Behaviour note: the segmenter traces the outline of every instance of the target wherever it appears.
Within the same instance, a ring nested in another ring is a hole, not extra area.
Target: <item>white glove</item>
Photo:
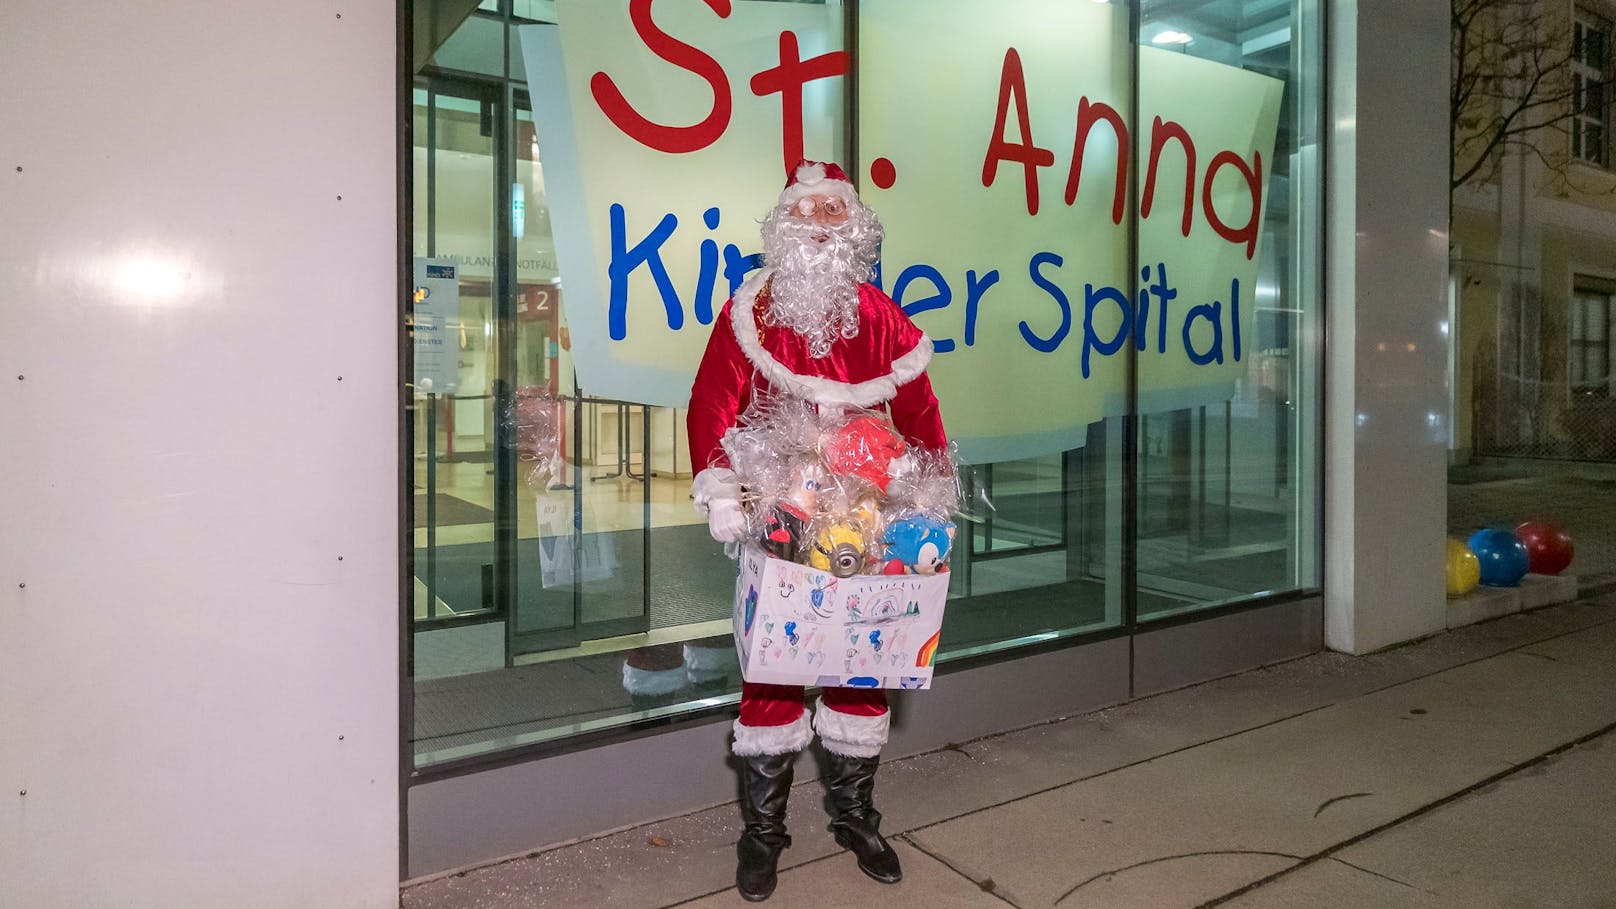
[[[696,511],[708,519],[710,533],[715,540],[725,543],[738,542],[747,536],[747,519],[739,503],[740,486],[730,468],[715,467],[704,470],[693,479],[692,495]]]
[[[732,499],[721,499],[711,501],[708,506],[708,521],[710,534],[717,541],[723,543],[737,542],[745,538],[748,532],[747,519],[739,503]]]

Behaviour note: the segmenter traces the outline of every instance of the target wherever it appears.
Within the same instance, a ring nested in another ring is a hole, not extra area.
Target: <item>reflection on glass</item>
[[[1266,593],[1313,587],[1319,583],[1317,446],[1319,275],[1319,87],[1321,57],[1316,3],[1232,4],[1218,0],[1142,3],[1139,40],[1280,80],[1285,87],[1272,161],[1266,162],[1268,183],[1255,286],[1244,288],[1254,299],[1255,325],[1245,325],[1243,370],[1228,399],[1186,408],[1154,409],[1144,402],[1138,422],[1137,576],[1140,619],[1164,617]]]
[[[488,344],[493,325],[491,268],[495,244],[492,230],[494,143],[488,124],[492,104],[489,94],[475,86],[422,83],[414,92],[414,246],[417,256],[451,266],[455,281],[453,302],[433,301],[443,320],[440,340],[450,349],[444,355],[457,385],[449,395],[423,383],[415,389],[413,480],[415,528],[415,617],[434,623],[492,610],[491,592],[483,587],[481,566],[490,562],[493,543],[493,497],[487,474],[491,428],[488,422]]]
[[[452,335],[459,388],[452,396],[416,389],[414,415],[414,757],[421,767],[729,702],[741,683],[729,626],[735,569],[692,509],[684,410],[604,399],[577,385],[568,321],[568,277],[558,267],[544,162],[513,28],[517,19],[545,19],[551,5],[520,0],[471,13],[422,70],[414,97],[414,255],[453,262],[459,294]],[[1317,15],[1310,2],[1235,4],[1220,2],[1143,3],[1140,40],[1180,33],[1153,48],[1262,72],[1286,84],[1277,145],[1267,170],[1268,194],[1244,368],[1230,396],[1186,408],[1146,406],[1135,422],[1113,415],[1062,442],[1069,450],[1036,458],[976,465],[966,479],[976,505],[952,557],[951,596],[940,661],[1123,624],[1130,600],[1145,619],[1317,583],[1317,453],[1318,85]],[[510,404],[537,401],[555,450],[543,453],[511,425]],[[1137,445],[1136,512],[1125,515],[1126,452]],[[1134,577],[1122,572],[1130,520],[1139,536]],[[1126,288],[1126,256],[1118,252],[1109,283]],[[1106,362],[1122,376],[1123,356]]]
[[[735,570],[692,508],[684,410],[599,398],[577,384],[567,321],[567,288],[557,264],[542,154],[525,87],[512,83],[509,107],[502,81],[473,82],[462,73],[488,67],[498,51],[478,64],[461,58],[471,49],[490,45],[486,31],[498,20],[477,14],[444,44],[434,63],[461,73],[424,78],[416,91],[414,214],[416,254],[454,262],[460,275],[458,395],[417,395],[413,482],[418,487],[415,568],[419,602],[414,635],[414,756],[424,766],[733,699],[741,682],[729,622]],[[552,413],[554,457],[541,456],[513,425],[512,401]],[[514,15],[540,17],[542,5],[516,3]],[[519,48],[512,30],[513,72],[520,78]],[[424,489],[431,485],[442,508],[428,508]]]
[[[1115,625],[1121,621],[1120,529],[1122,474],[1119,418],[1090,427],[1084,447],[1050,456],[980,465],[968,471],[968,484],[979,504],[971,506],[976,518],[969,526],[969,547],[956,551],[950,604],[943,629],[942,660],[1025,642]]]

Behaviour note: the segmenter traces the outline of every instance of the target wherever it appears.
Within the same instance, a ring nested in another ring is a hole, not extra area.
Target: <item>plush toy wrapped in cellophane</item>
[[[501,413],[505,444],[515,448],[522,466],[523,478],[529,487],[544,490],[564,484],[566,463],[560,448],[565,405],[562,399],[540,387],[522,387],[508,399]]]
[[[961,495],[958,464],[950,451],[916,449],[909,454],[910,461],[904,472],[893,478],[888,487],[882,539],[882,550],[885,560],[881,568],[883,574],[932,574],[945,571],[956,533],[954,518],[960,507]]]
[[[951,453],[910,446],[883,411],[817,407],[792,398],[778,397],[754,404],[723,440],[723,448],[742,488],[750,538],[772,557],[818,568],[838,578],[877,574],[934,574],[946,571],[961,497],[957,462]]]
[[[779,398],[755,403],[743,416],[740,424],[726,432],[721,443],[742,490],[742,501],[748,520],[748,538],[756,541],[772,556],[790,561],[798,560],[809,525],[818,509],[818,494],[822,478],[815,453],[818,435],[817,417],[812,407],[794,399]]]

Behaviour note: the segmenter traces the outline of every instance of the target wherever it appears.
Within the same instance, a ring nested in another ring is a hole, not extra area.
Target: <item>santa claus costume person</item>
[[[783,394],[824,408],[884,408],[910,444],[938,450],[947,445],[937,403],[925,371],[933,345],[886,294],[869,282],[882,237],[880,221],[858,198],[847,176],[838,165],[803,161],[791,171],[785,189],[763,224],[764,267],[747,279],[717,317],[692,390],[688,424],[691,464],[704,465],[692,483],[696,508],[707,518],[712,536],[722,542],[740,541],[748,531],[738,483],[719,442],[754,400]],[[775,888],[778,854],[791,843],[784,823],[795,758],[817,732],[829,759],[835,841],[856,853],[859,868],[879,882],[894,883],[902,877],[898,857],[879,831],[880,814],[873,805],[874,778],[891,723],[883,689],[825,688],[810,721],[801,686],[743,683],[739,718],[734,725],[733,753],[742,759],[744,831],[738,843],[737,888],[746,900],[765,900]]]

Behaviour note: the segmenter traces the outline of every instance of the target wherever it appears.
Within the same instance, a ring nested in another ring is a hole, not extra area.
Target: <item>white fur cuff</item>
[[[725,467],[711,467],[703,470],[694,477],[692,484],[692,494],[696,511],[704,517],[708,514],[710,505],[714,502],[724,500],[739,502],[741,488],[732,469]]]
[[[744,726],[738,719],[733,723],[734,739],[732,754],[743,757],[786,754],[800,751],[808,745],[814,734],[806,710],[798,719],[788,724],[776,726]]]
[[[623,667],[623,688],[631,694],[643,696],[658,696],[670,694],[685,686],[686,680],[683,666],[665,670],[651,670],[635,667],[625,663]]]
[[[877,757],[888,740],[890,725],[890,711],[874,716],[859,716],[837,712],[827,707],[822,699],[814,712],[814,727],[827,751],[851,757]]]
[[[721,672],[736,663],[732,657],[735,652],[733,646],[709,647],[684,644],[682,649],[684,668],[695,670],[715,670]]]

